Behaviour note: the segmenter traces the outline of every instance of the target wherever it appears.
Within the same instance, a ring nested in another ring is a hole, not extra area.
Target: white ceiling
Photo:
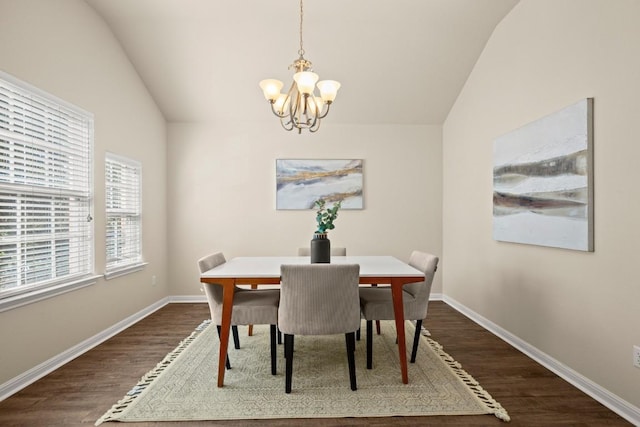
[[[304,4],[303,39],[306,59],[312,61],[314,70],[323,79],[338,80],[343,84],[326,122],[355,124],[389,123],[400,124],[442,124],[493,30],[519,0],[306,0]],[[288,67],[298,56],[299,40],[299,0],[85,0],[105,19],[168,121],[275,121],[258,85],[259,80],[276,77],[289,86],[292,74]]]

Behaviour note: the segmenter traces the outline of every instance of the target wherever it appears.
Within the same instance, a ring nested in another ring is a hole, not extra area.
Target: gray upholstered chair
[[[331,247],[331,256],[346,256],[347,254],[346,247]],[[298,256],[310,256],[310,247],[299,247],[298,250]],[[377,320],[376,323],[377,334],[380,335],[380,321]],[[356,333],[356,337],[359,342],[360,339],[360,328]],[[375,283],[370,286],[377,286]]]
[[[403,288],[403,304],[405,320],[416,320],[416,326],[411,358],[411,363],[415,362],[420,336],[423,319],[426,318],[432,283],[439,260],[436,256],[423,252],[413,250],[408,263],[425,274],[425,281],[407,284]],[[372,342],[373,338],[372,325],[372,320],[391,320],[395,319],[391,290],[389,286],[383,287],[360,288],[360,302],[362,314],[366,321],[367,351],[367,369],[372,369]]]
[[[231,323],[233,328],[237,325],[270,324],[271,364],[272,375],[276,375],[276,326],[278,318],[278,308],[280,293],[278,289],[258,290],[250,290],[235,287],[234,292],[234,297]],[[223,298],[223,289],[221,285],[203,283],[211,314],[211,320],[217,327],[220,335]],[[223,252],[216,252],[200,259],[198,263],[201,272],[207,271],[226,262]],[[227,369],[231,368],[227,357]]]
[[[294,346],[294,335],[324,335],[345,334],[351,389],[357,390],[355,363],[355,331],[360,327],[359,286],[359,264],[308,264],[304,265],[281,265],[281,295],[278,313],[278,327],[284,335],[285,355],[285,393],[291,393]]]
[[[342,247],[331,247],[331,253],[330,251],[331,256],[346,256],[346,248]],[[298,256],[310,256],[310,247],[301,247],[299,248],[298,249]]]
[[[217,254],[212,254],[199,260],[198,264],[199,266],[200,273],[204,273],[204,272],[213,268],[216,266],[226,262],[223,253],[215,253]],[[232,325],[232,332],[235,350],[240,348],[239,335],[237,325]],[[245,290],[236,286],[235,289],[236,292]],[[218,335],[220,332],[220,327],[218,324]]]

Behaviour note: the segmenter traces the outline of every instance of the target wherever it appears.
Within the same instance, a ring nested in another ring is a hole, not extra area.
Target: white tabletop
[[[293,257],[237,257],[201,274],[200,278],[280,278],[280,268],[281,264],[310,264],[310,256],[295,256]],[[392,256],[331,256],[331,264],[360,264],[360,277],[409,277],[424,276],[422,272]]]

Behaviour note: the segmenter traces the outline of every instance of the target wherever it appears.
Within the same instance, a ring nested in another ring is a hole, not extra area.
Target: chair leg
[[[277,359],[276,349],[277,345],[276,344],[276,334],[277,336],[276,328],[277,330],[276,325],[270,325],[270,339],[271,361],[271,369],[272,375],[276,375],[276,357]]]
[[[366,352],[367,360],[367,369],[372,369],[372,343],[373,339],[372,322],[371,320],[367,320],[366,323],[366,344],[367,348]]]
[[[277,342],[278,344],[282,344],[282,335],[280,330],[278,328],[277,333]]]
[[[285,376],[285,393],[291,393],[292,383],[292,369],[294,340],[294,336],[285,333],[284,335],[285,365],[286,363]]]
[[[240,349],[240,345],[238,329],[236,325],[232,325],[232,332],[233,336],[234,344],[235,349]]]
[[[357,328],[359,329],[356,332],[356,340],[359,341],[360,341],[361,337],[361,328]]]
[[[356,376],[355,357],[355,332],[345,333],[348,363],[351,390],[356,392],[357,388]]]
[[[416,356],[421,334],[422,320],[417,320],[416,323],[415,327],[416,327],[415,331],[413,344],[411,357],[410,361],[411,363],[415,363]]]
[[[225,362],[226,368],[227,369],[231,369],[231,367],[228,355],[227,354],[226,360],[226,364]],[[221,327],[220,325],[216,325],[217,329],[218,337],[220,338],[221,331]]]

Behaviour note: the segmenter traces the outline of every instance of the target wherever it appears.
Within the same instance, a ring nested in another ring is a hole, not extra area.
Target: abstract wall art
[[[341,209],[363,209],[363,161],[359,159],[322,159],[318,160],[304,159],[277,159],[276,164],[276,209],[282,210],[293,209],[315,209],[314,202],[320,198],[324,199],[329,207],[338,201],[342,201]]]
[[[494,142],[493,197],[493,235],[495,240],[586,251],[593,251],[593,98],[586,98],[561,110],[537,120],[498,138]]]

